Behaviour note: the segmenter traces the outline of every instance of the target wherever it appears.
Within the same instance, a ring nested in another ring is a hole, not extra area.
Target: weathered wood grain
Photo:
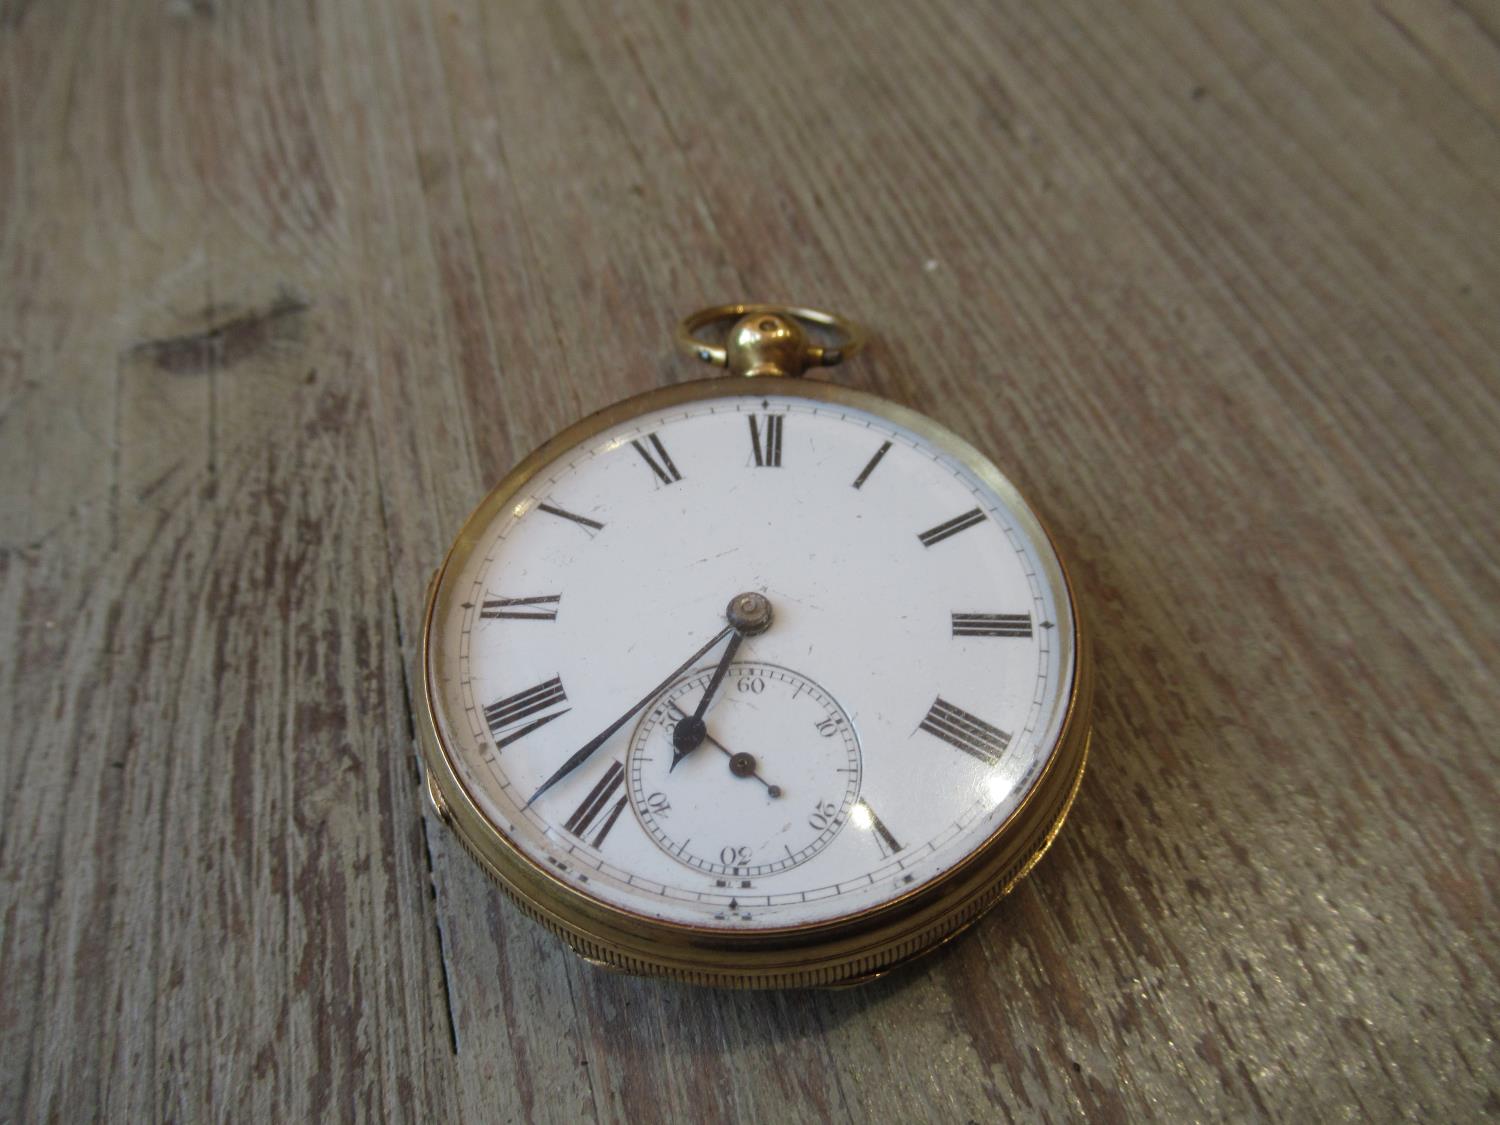
[[[1471,0],[1092,4],[591,5],[572,0],[376,0],[319,4],[0,2],[0,714],[0,1119],[903,1120],[1471,1119],[1500,1112],[1500,824],[1496,815],[1500,564],[1500,16]],[[1030,882],[970,934],[909,971],[854,992],[745,995],[691,990],[593,972],[509,908],[424,810],[411,740],[416,631],[426,578],[468,507],[519,456],[580,413],[692,372],[668,350],[674,320],[699,304],[742,296],[815,301],[866,321],[876,343],[839,376],[917,406],[985,447],[1040,505],[1072,564],[1100,663],[1096,753],[1067,832]]]

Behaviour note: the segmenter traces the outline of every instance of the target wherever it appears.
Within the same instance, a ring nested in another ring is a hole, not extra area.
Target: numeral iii
[[[1033,634],[1030,614],[1005,614],[963,613],[953,612],[952,617],[952,636],[985,636],[1030,638]]]

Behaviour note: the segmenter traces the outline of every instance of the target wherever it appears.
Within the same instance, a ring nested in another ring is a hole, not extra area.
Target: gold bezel
[[[1012,888],[1045,852],[1065,818],[1081,779],[1088,748],[1092,672],[1073,587],[1051,537],[1012,483],[977,449],[932,419],[873,394],[831,383],[789,378],[770,380],[731,376],[658,388],[626,399],[573,424],[536,449],[505,476],[470,514],[430,585],[422,631],[423,720],[420,731],[429,793],[439,815],[475,859],[526,913],[564,938],[581,956],[610,968],[724,987],[843,986],[868,979],[938,946],[970,924]],[[435,713],[431,643],[446,576],[462,568],[492,521],[543,468],[592,437],[640,415],[706,399],[770,395],[795,397],[867,411],[907,429],[957,459],[1012,508],[1034,539],[1052,548],[1039,562],[1067,597],[1072,636],[1058,629],[1061,663],[1072,661],[1072,687],[1055,748],[1028,795],[984,842],[946,872],[895,899],[834,920],[777,929],[731,931],[669,923],[605,904],[533,861],[481,811],[461,779]]]

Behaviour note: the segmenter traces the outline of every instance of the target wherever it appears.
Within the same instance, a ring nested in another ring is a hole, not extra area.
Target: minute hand
[[[735,629],[734,624],[729,624],[666,676],[663,681],[655,686],[641,699],[616,720],[567,759],[558,770],[533,793],[526,803],[528,807],[548,790],[578,767],[638,712],[672,685],[674,681]]]

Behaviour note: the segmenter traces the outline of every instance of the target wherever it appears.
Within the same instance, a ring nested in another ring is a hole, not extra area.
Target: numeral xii
[[[756,415],[752,414],[748,417],[753,456],[756,467],[780,467],[782,459],[782,437],[784,419],[783,415],[765,414],[763,426]]]
[[[556,620],[560,594],[518,598],[486,598],[482,603],[480,616],[484,619]]]

